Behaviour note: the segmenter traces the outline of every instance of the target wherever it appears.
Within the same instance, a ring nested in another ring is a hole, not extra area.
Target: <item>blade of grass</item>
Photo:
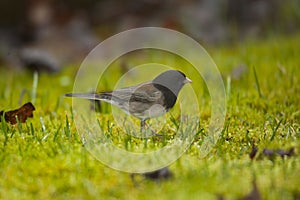
[[[228,100],[230,99],[231,89],[231,78],[229,75],[227,78],[226,92],[227,94],[226,93],[227,97],[227,101]]]
[[[60,123],[55,133],[53,138],[53,142],[56,142],[62,126],[62,123]]]
[[[20,134],[21,136],[23,132],[22,128],[22,125],[20,121],[19,120],[18,116],[16,116],[17,126],[18,124],[17,128],[18,126],[18,130]]]
[[[30,123],[30,128],[32,137],[33,136],[35,136],[34,127],[33,129],[33,125],[34,124]]]
[[[40,118],[40,122],[42,127],[42,131],[45,135],[46,131],[46,129],[42,115]]]
[[[38,73],[36,70],[33,75],[33,83],[32,87],[31,100],[32,103],[35,104],[36,98],[36,94],[38,83]]]
[[[264,98],[263,94],[262,94],[260,86],[257,75],[255,67],[253,65],[253,70],[256,84],[256,88],[259,94],[260,99],[261,98]]]
[[[67,114],[66,117],[64,131],[66,136],[70,139],[71,139],[70,125],[69,122]]]
[[[276,126],[274,127],[272,132],[273,132],[271,137],[270,140],[271,141],[273,141],[275,137],[279,127],[283,120],[283,119],[284,118],[280,119]]]
[[[8,127],[6,122],[5,121],[4,112],[2,116],[1,117],[0,115],[1,119],[2,130],[4,134],[4,139],[5,137],[4,142],[4,146],[6,146],[8,139]]]

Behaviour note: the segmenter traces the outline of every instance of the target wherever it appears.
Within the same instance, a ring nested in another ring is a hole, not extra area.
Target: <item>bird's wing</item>
[[[135,104],[137,108],[139,105],[141,109],[145,109],[145,106],[150,108],[153,104],[160,103],[162,98],[162,93],[156,88],[154,86],[150,81],[146,83],[135,86],[118,89],[115,90],[111,92],[89,93],[70,94],[66,94],[66,96],[69,96],[82,98],[94,100],[99,100],[107,102],[120,107],[126,110],[129,110],[129,104]]]
[[[124,88],[116,90],[112,92],[112,98],[116,98],[120,100],[120,101],[124,101],[128,102],[128,101],[132,102],[151,103],[156,102],[162,97],[162,93],[156,88],[152,85],[154,84],[145,83],[147,84],[144,84],[133,87]]]

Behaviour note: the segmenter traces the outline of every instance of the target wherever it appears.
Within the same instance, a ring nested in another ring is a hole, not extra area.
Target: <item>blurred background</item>
[[[189,0],[185,1],[175,0],[140,0],[136,1],[128,0],[119,1],[115,0],[22,0],[17,2],[8,0],[0,0],[0,67],[6,67],[18,69],[29,69],[54,73],[59,71],[65,66],[75,63],[80,63],[90,50],[94,48],[98,43],[111,36],[125,30],[137,27],[150,26],[166,27],[180,31],[192,37],[205,46],[230,45],[234,42],[240,42],[250,38],[262,38],[280,34],[289,35],[298,31],[300,26],[300,0],[288,0],[284,1],[276,0]]]

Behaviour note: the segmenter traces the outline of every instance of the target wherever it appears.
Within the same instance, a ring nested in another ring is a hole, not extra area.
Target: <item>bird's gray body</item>
[[[144,120],[162,115],[167,111],[162,105],[164,101],[164,97],[162,93],[150,83],[145,83],[140,85],[118,89],[111,92],[92,93],[72,94],[66,95],[69,96],[76,97],[94,100],[98,100],[106,102],[116,106],[120,108],[128,114],[132,115],[142,120]],[[147,88],[147,90],[144,89]]]
[[[117,89],[111,92],[89,93],[66,94],[66,96],[72,97],[76,97],[94,100],[98,100],[103,101],[109,103],[118,107],[127,113],[127,114],[132,115],[138,118],[143,122],[150,118],[161,116],[167,112],[175,105],[177,98],[179,92],[185,83],[191,82],[182,72],[174,70],[170,70],[161,74],[151,81],[147,82],[134,86]]]

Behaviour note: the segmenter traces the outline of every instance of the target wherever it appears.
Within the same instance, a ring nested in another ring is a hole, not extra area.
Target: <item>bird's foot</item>
[[[146,123],[144,122],[140,124],[142,125],[141,128],[141,132],[143,136],[149,138],[147,137],[156,136],[161,137],[164,135],[156,133],[155,131],[151,129],[151,127]]]

